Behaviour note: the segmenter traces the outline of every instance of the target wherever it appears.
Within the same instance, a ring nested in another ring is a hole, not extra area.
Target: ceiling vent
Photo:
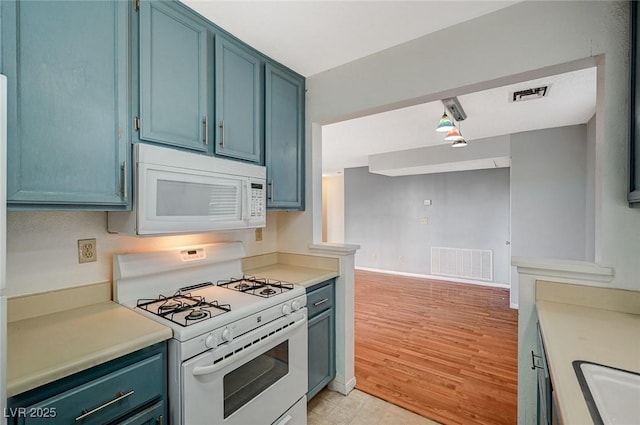
[[[518,102],[536,99],[542,98],[548,95],[550,86],[544,86],[533,88],[517,91],[511,92],[509,98],[509,102]]]

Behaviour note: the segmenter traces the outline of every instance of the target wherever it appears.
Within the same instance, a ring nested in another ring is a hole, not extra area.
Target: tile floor
[[[355,389],[347,396],[326,389],[317,394],[307,405],[308,417],[308,425],[432,425],[439,425],[438,423],[425,418],[414,413]]]

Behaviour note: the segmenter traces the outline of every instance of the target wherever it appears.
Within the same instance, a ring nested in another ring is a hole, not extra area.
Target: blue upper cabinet
[[[261,60],[260,56],[237,43],[226,39],[222,34],[217,34],[215,42],[215,108],[216,122],[215,151],[217,155],[259,163],[262,162],[262,133]]]
[[[140,140],[166,144],[198,151],[208,151],[208,138],[211,119],[208,112],[207,31],[206,25],[176,3],[153,1],[142,1],[140,5],[139,18],[139,86],[140,93],[139,106],[140,110],[139,133]]]
[[[265,67],[265,161],[267,168],[267,208],[274,210],[304,210],[304,107],[305,85],[304,78],[283,68],[267,63]]]
[[[2,72],[8,76],[8,100],[7,111],[8,148],[7,192],[9,207],[15,209],[92,209],[109,210],[128,208],[130,180],[128,120],[128,3],[119,1],[67,2],[4,1],[0,3],[2,20]]]

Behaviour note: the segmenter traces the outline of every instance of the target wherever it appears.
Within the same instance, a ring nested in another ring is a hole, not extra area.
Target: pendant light
[[[452,144],[452,147],[455,148],[461,147],[465,147],[468,145],[465,139],[463,138],[464,139],[454,141]]]
[[[460,131],[456,128],[455,128],[449,132],[445,138],[445,140],[453,141],[452,147],[456,148],[459,147],[466,147],[467,143]],[[461,130],[461,122],[457,122],[460,127]]]
[[[447,134],[444,139],[444,140],[449,141],[457,141],[462,140],[464,139],[459,130],[455,127],[453,127]]]
[[[439,132],[447,132],[453,129],[454,127],[453,123],[452,122],[448,116],[445,108],[445,110],[437,126],[436,131]]]

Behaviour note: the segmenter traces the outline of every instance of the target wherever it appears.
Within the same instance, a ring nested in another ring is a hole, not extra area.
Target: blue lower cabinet
[[[11,398],[8,401],[10,418],[8,423],[12,425],[80,424],[85,425],[126,424],[131,425],[154,424],[162,424],[167,415],[166,398],[167,400],[166,343],[161,343],[134,353]]]
[[[307,289],[307,306],[309,314],[308,327],[308,387],[307,400],[311,399],[331,381],[335,378],[335,311],[334,307],[335,297],[335,283],[333,279]]]
[[[128,120],[129,85],[128,2],[113,0],[79,2],[75,1],[18,1],[0,1],[2,73],[7,76],[7,200],[10,209],[79,209],[116,210],[130,207],[130,162]]]

